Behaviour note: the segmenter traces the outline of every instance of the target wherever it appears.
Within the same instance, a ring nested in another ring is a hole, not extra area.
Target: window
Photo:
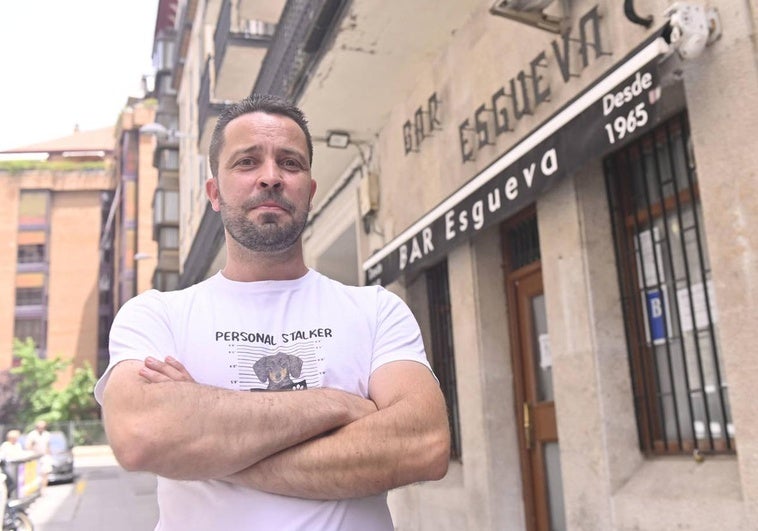
[[[16,306],[30,306],[43,305],[44,301],[44,292],[42,288],[16,288]]]
[[[178,227],[162,227],[159,231],[159,235],[158,244],[161,250],[178,249],[179,245],[179,231]]]
[[[171,271],[155,270],[153,281],[154,288],[160,291],[171,291],[177,289],[179,282],[179,276],[178,272]]]
[[[179,166],[179,153],[178,149],[165,148],[160,151],[159,156],[159,170],[178,170]]]
[[[179,220],[179,197],[178,190],[169,190],[158,188],[155,192],[153,205],[154,211],[154,225],[173,224],[178,224]]]
[[[14,336],[22,341],[30,338],[34,341],[38,351],[44,350],[46,343],[46,331],[45,320],[38,318],[16,318],[14,328]]]
[[[447,262],[446,260],[426,271],[426,282],[430,316],[432,367],[440,383],[448,408],[448,413],[451,432],[451,459],[461,459],[462,455],[459,414],[458,410],[452,323]]]
[[[22,190],[19,203],[19,228],[35,228],[44,227],[48,224],[49,195],[48,191],[36,191]]]
[[[45,244],[35,244],[31,245],[18,245],[17,259],[18,263],[37,263],[44,262],[45,258]]]
[[[722,364],[718,353],[717,330],[718,315],[714,297],[694,163],[690,148],[687,116],[683,113],[604,161],[613,226],[640,442],[643,451],[655,454],[734,451],[734,434]]]

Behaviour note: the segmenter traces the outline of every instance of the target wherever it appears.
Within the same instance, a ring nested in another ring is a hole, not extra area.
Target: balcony
[[[179,202],[179,194],[178,189],[170,189],[156,188],[153,201],[153,237],[159,244],[159,248],[163,248],[178,249]]]
[[[197,101],[198,115],[198,134],[199,144],[201,152],[207,152],[212,132],[219,114],[225,105],[212,100],[212,94],[211,71],[212,65],[211,58],[208,56],[200,82]]]
[[[260,68],[277,25],[257,16],[267,16],[265,12],[259,15],[265,4],[251,1],[235,2],[224,0],[220,13],[214,36],[214,49],[215,85],[212,98],[217,101],[235,101],[243,98],[250,94],[257,78]]]

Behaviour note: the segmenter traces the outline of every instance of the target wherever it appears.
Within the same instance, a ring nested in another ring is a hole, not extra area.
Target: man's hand
[[[144,365],[138,372],[141,377],[151,383],[157,383],[170,381],[179,382],[190,382],[195,383],[194,379],[180,362],[171,356],[167,356],[164,362],[150,356],[144,360]]]

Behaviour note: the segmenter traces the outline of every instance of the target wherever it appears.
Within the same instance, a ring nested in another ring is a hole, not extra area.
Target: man
[[[36,454],[40,455],[39,462],[39,473],[41,484],[41,491],[47,487],[49,474],[52,472],[52,459],[50,453],[50,434],[48,430],[46,421],[42,420],[38,420],[35,424],[35,429],[29,432],[26,437],[25,443],[26,449],[31,451]]]
[[[186,290],[163,293],[150,290],[130,300],[119,312],[110,334],[111,365],[96,386],[96,396],[103,406],[105,427],[116,457],[127,470],[147,470],[159,475],[160,530],[238,529],[391,530],[393,526],[386,503],[387,490],[414,482],[441,479],[446,473],[449,455],[449,434],[444,400],[426,359],[418,325],[400,298],[379,287],[349,287],[328,279],[304,265],[301,236],[316,188],[310,172],[313,149],[305,118],[298,108],[274,97],[256,95],[227,108],[219,118],[208,150],[212,176],[205,185],[213,210],[220,212],[225,229],[227,262],[222,272]]]

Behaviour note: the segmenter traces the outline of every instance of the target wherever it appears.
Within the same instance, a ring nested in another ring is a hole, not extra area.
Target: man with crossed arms
[[[158,474],[159,530],[219,529],[336,530],[393,530],[386,499],[387,490],[412,483],[440,479],[447,472],[450,438],[444,399],[427,361],[417,323],[403,300],[380,287],[344,286],[305,266],[301,238],[316,188],[310,172],[313,146],[302,111],[277,97],[254,95],[225,109],[217,122],[209,151],[212,176],[205,185],[213,209],[220,213],[225,229],[227,261],[223,269],[211,278],[183,290],[161,293],[152,289],[132,299],[118,312],[110,336],[110,365],[96,387],[95,395],[102,405],[106,430],[116,458],[125,469]],[[285,346],[302,364],[304,390],[271,391],[239,367],[246,357],[281,356]],[[243,345],[222,341],[227,330],[257,330],[271,340]],[[321,337],[286,346],[281,338],[292,330],[318,330]],[[228,363],[232,350],[240,356],[238,363]],[[244,378],[257,385],[242,386]]]

